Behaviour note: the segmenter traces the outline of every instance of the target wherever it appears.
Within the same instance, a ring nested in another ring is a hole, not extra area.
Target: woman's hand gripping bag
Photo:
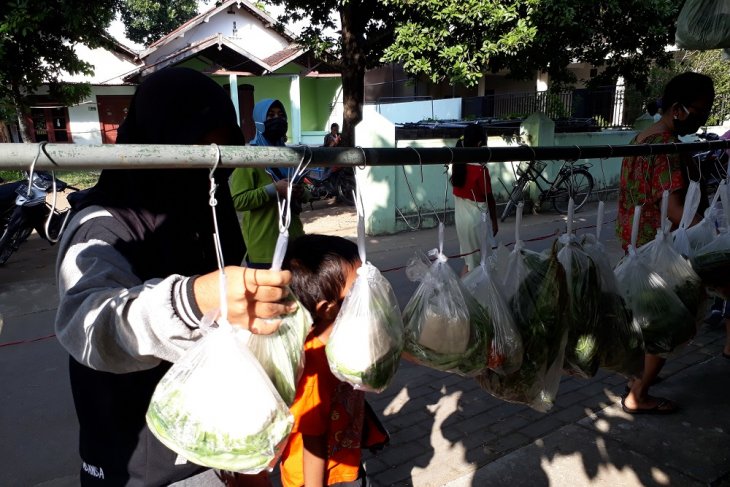
[[[423,365],[444,371],[455,372],[466,376],[476,375],[486,367],[488,350],[492,334],[492,325],[488,316],[464,286],[456,274],[447,263],[447,259],[442,252],[438,252],[437,258],[421,276],[421,282],[403,311],[403,319],[405,327],[405,349],[412,358]],[[416,267],[422,267],[423,263],[417,260]],[[441,234],[443,230],[443,224],[439,224]]]
[[[296,392],[296,387],[304,368],[304,344],[311,328],[312,322],[311,315],[301,303],[290,293],[291,298],[297,302],[298,306],[296,311],[281,318],[282,322],[277,331],[269,335],[257,334],[250,334],[248,345],[249,349],[257,359],[286,404],[291,406],[295,398]]]
[[[369,263],[365,263],[357,271],[357,277],[351,290],[344,300],[325,349],[330,369],[335,376],[361,390],[372,392],[381,392],[386,389],[397,370],[404,344],[403,323],[395,294],[389,282],[376,267]]]
[[[567,295],[565,272],[557,259],[557,251],[554,244],[551,253],[541,259],[532,254],[528,256],[518,253],[515,257],[527,271],[527,275],[520,283],[509,303],[514,320],[522,339],[524,353],[521,367],[514,373],[502,375],[487,369],[476,378],[480,386],[496,397],[507,401],[525,404],[539,411],[548,411],[553,405],[558,391],[564,358],[568,330],[566,317]]]
[[[489,215],[483,214],[482,223],[482,244],[480,265],[476,267],[462,279],[463,284],[477,301],[485,310],[493,325],[494,333],[489,351],[487,367],[496,373],[504,375],[512,373],[519,369],[522,363],[523,351],[521,336],[513,319],[511,311],[500,288],[494,280],[493,268],[488,261],[494,256],[489,255],[491,231],[486,219]]]
[[[632,317],[637,326],[641,328],[647,353],[658,355],[671,353],[674,348],[690,339],[695,334],[694,317],[663,278],[652,268],[646,253],[638,253],[634,245],[637,240],[641,206],[637,206],[635,210],[631,244],[628,249],[628,255],[622,259],[614,271],[619,289],[632,313]]]
[[[168,371],[157,386],[146,414],[146,421],[151,431],[161,442],[187,460],[206,467],[251,474],[273,468],[285,445],[293,424],[293,418],[287,406],[247,346],[249,331],[222,322],[217,329],[211,331],[185,353]]]

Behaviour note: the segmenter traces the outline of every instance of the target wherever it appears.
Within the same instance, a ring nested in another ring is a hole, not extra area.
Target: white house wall
[[[80,74],[72,75],[64,72],[61,77],[63,81],[71,83],[80,82],[95,84],[117,83],[121,83],[122,76],[134,70],[136,65],[120,55],[102,48],[94,49],[90,49],[85,45],[77,44],[75,48],[75,52],[80,59],[91,64],[94,68],[94,73],[91,77]]]
[[[68,108],[69,120],[72,140],[75,144],[86,145],[91,145],[102,144],[102,138],[96,96],[125,95],[133,95],[136,87],[134,86],[92,86],[92,95],[88,98],[77,105]]]
[[[150,54],[146,60],[147,64],[153,64],[178,51],[185,48],[193,42],[203,40],[219,33],[235,42],[248,52],[257,57],[263,59],[287,47],[289,43],[273,30],[262,27],[260,19],[242,10],[237,10],[237,14],[228,14],[224,11],[211,18],[208,23],[204,22],[192,28],[179,37],[160,47]],[[233,37],[233,24],[235,20],[237,27],[237,35]]]

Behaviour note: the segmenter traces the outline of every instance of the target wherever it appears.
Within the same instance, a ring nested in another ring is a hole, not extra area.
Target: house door
[[[102,143],[107,144],[114,144],[116,141],[118,127],[123,122],[126,117],[132,96],[130,95],[119,95],[115,96],[97,96],[97,102],[100,126],[102,137]]]

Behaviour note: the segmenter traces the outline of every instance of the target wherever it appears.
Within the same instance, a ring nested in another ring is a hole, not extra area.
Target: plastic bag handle
[[[358,251],[361,263],[365,264],[366,262],[365,227],[364,218],[364,205],[361,192],[358,185],[353,193],[357,214],[357,239]]]
[[[515,241],[518,242],[520,241],[520,228],[522,223],[523,211],[524,206],[523,202],[519,202],[516,208],[515,231]]]
[[[631,242],[631,247],[636,248],[636,244],[638,239],[639,226],[640,222],[641,210],[641,206],[637,205],[634,210],[634,216],[632,225]]]
[[[566,225],[566,232],[569,236],[573,234],[573,224],[575,209],[575,205],[574,200],[570,196],[568,204],[568,209]]]
[[[699,207],[701,196],[699,183],[695,181],[690,181],[685,198],[682,215],[679,226],[683,228],[687,228],[690,226]]]
[[[669,194],[670,194],[668,190],[663,191],[661,205],[660,228],[656,230],[659,232],[668,233],[672,223],[668,224],[668,214]]]

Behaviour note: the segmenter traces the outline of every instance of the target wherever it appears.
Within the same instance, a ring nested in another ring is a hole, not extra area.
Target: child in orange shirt
[[[361,487],[367,484],[361,460],[361,448],[370,446],[374,428],[366,419],[366,406],[364,393],[339,380],[331,373],[325,352],[326,344],[343,301],[355,281],[357,268],[361,265],[357,245],[341,237],[318,235],[304,235],[290,243],[283,267],[292,271],[291,289],[313,316],[313,328],[305,343],[305,368],[297,387],[296,396],[291,408],[295,421],[289,441],[282,455],[280,467],[282,484],[286,487],[316,486]],[[385,442],[387,438],[383,437],[375,440]],[[364,432],[368,437],[363,446]]]

